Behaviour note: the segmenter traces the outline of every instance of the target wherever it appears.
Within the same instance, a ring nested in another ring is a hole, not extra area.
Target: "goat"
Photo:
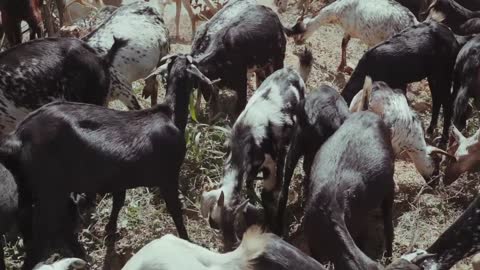
[[[455,181],[462,173],[467,172],[473,172],[478,171],[478,166],[480,163],[480,129],[474,134],[470,137],[466,137],[454,126],[452,126],[452,130],[450,140],[448,152],[454,155],[457,161],[448,163],[445,172],[445,176],[443,182],[448,185]]]
[[[238,206],[242,204],[241,190],[245,181],[250,200],[256,197],[253,187],[253,180],[261,170],[264,176],[263,189],[261,196],[265,212],[266,222],[274,232],[279,233],[280,229],[273,220],[282,180],[285,159],[287,150],[296,120],[296,109],[304,98],[305,86],[304,79],[294,69],[288,67],[275,72],[265,80],[249,101],[245,109],[238,118],[233,127],[227,143],[229,147],[229,154],[225,165],[223,181],[220,188],[202,194],[201,210],[204,217],[208,217],[213,228],[220,228],[223,234],[225,249],[230,250],[236,240],[232,231],[233,218]],[[309,62],[300,60],[300,69],[310,69],[302,65]],[[309,57],[308,50],[303,56]],[[304,71],[300,73],[309,76]]]
[[[337,71],[342,71],[351,72],[347,67],[346,50],[351,37],[358,38],[370,47],[386,40],[390,37],[406,28],[418,23],[414,15],[406,8],[400,4],[394,1],[376,0],[365,1],[361,0],[338,0],[323,8],[315,18],[308,18],[301,20],[293,27],[297,43],[303,42],[307,39],[321,26],[328,23],[339,24],[345,31],[341,47],[342,48],[341,61]]]
[[[285,171],[282,186],[282,192],[279,199],[279,210],[277,222],[280,229],[283,229],[284,211],[287,204],[289,187],[294,170],[300,158],[304,155],[303,168],[305,174],[304,187],[304,197],[306,197],[309,180],[309,176],[314,157],[317,152],[323,144],[343,123],[350,114],[346,103],[337,91],[332,87],[325,85],[321,85],[318,89],[309,93],[299,107],[297,118],[290,146],[288,150],[285,165]]]
[[[34,238],[32,254],[25,263],[27,269],[51,248],[49,238],[61,231],[66,239],[77,242],[77,239],[72,239],[72,231],[65,232],[64,221],[67,215],[70,192],[87,193],[113,192],[113,204],[109,222],[106,227],[107,236],[116,233],[118,215],[125,199],[125,190],[141,186],[160,187],[165,202],[181,237],[188,240],[188,235],[183,222],[178,186],[178,176],[186,151],[186,145],[183,132],[173,124],[171,107],[164,105],[156,105],[150,109],[137,111],[116,111],[103,107],[80,103],[54,102],[46,105],[31,114],[19,124],[17,129],[7,137],[1,148],[0,155],[7,168],[12,168],[24,184],[35,201],[34,215]],[[75,158],[70,155],[71,151],[75,152]],[[167,93],[169,96],[180,93]],[[158,172],[163,173],[159,179]],[[124,123],[129,123],[127,129]]]
[[[391,257],[393,237],[392,209],[394,196],[394,183],[393,179],[394,165],[394,154],[390,141],[390,132],[379,116],[370,112],[360,112],[350,115],[336,132],[325,142],[315,156],[310,174],[310,183],[305,210],[304,223],[305,231],[312,257],[318,260],[325,256],[335,264],[335,269],[380,269],[378,265],[362,252],[366,244],[366,230],[368,226],[367,214],[371,210],[381,207],[383,213],[386,253],[386,257]]]
[[[426,251],[418,250],[416,252],[402,256],[403,260],[408,261],[410,267],[414,265],[419,266],[419,268],[408,268],[409,269],[440,270],[446,270],[450,269],[459,261],[480,251],[480,238],[478,225],[480,221],[480,196],[477,196],[475,199],[456,221],[445,230],[440,236]],[[398,269],[408,269],[406,268],[395,268]]]
[[[461,47],[448,27],[432,21],[427,21],[406,29],[400,33],[395,35],[388,40],[370,49],[363,55],[341,94],[349,105],[354,97],[361,89],[366,76],[369,75],[375,81],[384,81],[391,87],[405,90],[408,83],[419,81],[427,77],[432,97],[432,116],[430,124],[427,130],[427,134],[432,135],[437,124],[440,108],[443,107],[444,124],[442,137],[440,142],[441,146],[446,143],[452,114],[452,101],[450,90],[455,59]]]
[[[89,46],[80,40],[68,38],[46,38],[48,39],[36,40],[22,44],[0,53],[0,134],[4,135],[14,129],[17,123],[21,120],[30,112],[49,102],[57,100],[63,100],[101,105],[106,105],[113,92],[122,91],[123,86],[117,83],[112,91],[113,80],[108,71],[119,50],[126,44],[125,40],[117,39],[105,56],[101,57]]]
[[[211,111],[216,111],[216,94],[212,94],[211,87],[205,87],[211,81],[204,78],[221,79],[221,85],[237,91],[237,101],[235,107],[235,116],[239,115],[247,103],[247,69],[254,69],[258,77],[262,80],[274,71],[282,68],[285,55],[286,45],[285,31],[276,13],[267,7],[255,4],[256,0],[235,0],[230,2],[209,21],[200,27],[194,39],[191,52],[188,56],[191,61],[186,62],[174,55],[164,58],[173,60],[168,66],[167,88],[180,89],[188,86],[189,93],[196,82],[191,79],[200,77],[200,87],[206,100],[210,100],[211,95],[214,107]],[[188,76],[187,70],[189,66],[195,66],[198,72],[196,77]],[[187,64],[182,66],[178,61]]]
[[[464,45],[459,52],[456,61],[453,74],[453,79],[452,94],[454,99],[453,110],[453,124],[462,131],[465,128],[467,119],[469,114],[467,109],[469,108],[468,101],[469,97],[473,97],[477,108],[480,108],[480,92],[477,90],[480,86],[479,74],[480,68],[480,64],[477,59],[480,57],[480,37],[476,36]]]
[[[253,226],[248,229],[244,234],[242,242],[236,250],[224,254],[220,254],[178,238],[172,235],[167,235],[157,240],[151,242],[138,251],[127,263],[122,269],[127,270],[156,269],[169,270],[181,270],[194,269],[198,270],[219,269],[242,270],[289,270],[293,269],[312,270],[326,270],[323,266],[274,234],[262,232],[259,227]]]
[[[428,7],[428,19],[432,19],[445,24],[451,28],[454,33],[461,35],[466,35],[475,34],[480,32],[480,11],[472,11],[465,8],[454,0],[434,0],[432,4]],[[480,9],[480,4],[477,4],[478,9]]]
[[[5,233],[7,233],[12,226],[17,220],[19,201],[18,194],[18,188],[15,180],[12,174],[0,163],[0,186],[1,190],[0,195],[0,237]],[[3,239],[0,239],[0,270],[5,270],[4,256],[3,247]]]
[[[2,1],[0,4],[1,19],[6,36],[10,46],[14,46],[18,44],[22,43],[22,39],[21,22],[24,21],[30,26],[30,40],[37,38],[43,37],[43,33],[44,29],[41,11],[42,0],[19,0],[17,1]]]
[[[355,96],[349,109],[353,112],[368,109],[381,117],[391,132],[391,140],[395,155],[405,151],[427,183],[434,184],[438,178],[439,168],[439,160],[436,155],[444,155],[448,157],[455,158],[442,149],[426,144],[424,132],[421,121],[415,112],[410,109],[406,98],[402,90],[390,88],[385,82],[380,81],[372,83],[371,78],[367,76],[363,89]]]
[[[124,85],[131,85],[132,82],[146,77],[156,68],[160,61],[170,50],[170,42],[169,33],[161,15],[161,8],[155,0],[148,2],[139,2],[119,7],[109,18],[89,34],[82,39],[99,53],[104,54],[112,45],[113,37],[120,37],[129,40],[128,44],[123,48],[119,52],[111,67],[111,73],[115,73]],[[151,106],[157,104],[158,88],[158,84],[154,76],[146,80],[143,92],[145,97],[151,97]],[[122,100],[131,107],[138,102],[131,88],[129,92],[119,93],[119,95],[111,98],[118,98]],[[142,32],[137,30],[142,28]]]
[[[49,262],[37,264],[33,269],[34,270],[74,270],[85,269],[86,267],[86,262],[81,259],[75,258],[64,258],[66,259],[57,260],[59,261],[49,263]]]

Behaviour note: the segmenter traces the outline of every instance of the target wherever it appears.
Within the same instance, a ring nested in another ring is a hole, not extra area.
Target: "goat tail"
[[[311,72],[314,60],[313,55],[310,49],[305,46],[304,50],[299,51],[301,52],[297,52],[293,53],[299,58],[299,71],[300,75],[305,83],[306,83],[308,79]]]
[[[112,46],[103,59],[107,66],[111,67],[114,60],[120,49],[124,47],[128,44],[128,40],[127,39],[117,38],[114,35],[114,42]]]
[[[361,108],[361,110],[368,110],[369,103],[369,99],[371,94],[372,88],[372,84],[373,84],[372,80],[370,76],[366,76],[362,90],[363,90],[363,93],[361,101],[359,108]]]
[[[11,134],[1,140],[3,141],[0,144],[0,161],[13,175],[18,175],[19,161],[19,155],[22,147],[22,143],[15,134]]]

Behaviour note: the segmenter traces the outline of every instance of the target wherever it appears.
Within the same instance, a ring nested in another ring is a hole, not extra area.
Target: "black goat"
[[[428,80],[432,97],[432,118],[426,133],[432,134],[437,125],[440,108],[443,106],[444,125],[441,144],[445,144],[447,140],[452,113],[452,106],[453,102],[450,92],[451,80],[456,56],[460,49],[460,45],[448,27],[439,23],[427,21],[406,29],[388,40],[368,50],[362,57],[341,94],[349,105],[353,98],[361,89],[367,75],[372,77],[372,81],[384,81],[391,87],[405,90],[408,83],[419,81],[426,77]]]
[[[464,7],[459,3],[453,0],[435,0],[428,9],[428,19],[432,19],[445,24],[451,28],[454,33],[461,35],[466,35],[475,34],[480,32],[480,11],[472,11]],[[480,9],[480,4],[476,4],[477,9]]]
[[[292,141],[287,154],[284,177],[282,187],[282,192],[279,199],[279,209],[277,222],[280,229],[283,229],[284,211],[287,204],[289,187],[294,170],[301,156],[304,156],[303,167],[305,174],[305,178],[304,182],[306,191],[308,186],[310,170],[315,155],[322,145],[343,123],[350,114],[347,104],[337,91],[332,87],[325,85],[321,85],[318,89],[309,93],[305,99],[300,105],[297,115],[297,123],[295,124]],[[306,192],[304,192],[304,197],[306,197]]]
[[[25,43],[0,53],[0,135],[5,134],[13,130],[18,122],[22,120],[28,113],[52,101],[63,100],[101,105],[107,104],[111,82],[109,69],[118,51],[126,44],[125,40],[117,39],[107,54],[103,57],[99,57],[95,51],[85,43],[77,39],[69,38],[48,38]]]
[[[387,267],[386,270],[400,269],[449,270],[459,261],[480,251],[480,231],[478,225],[480,222],[480,196],[477,196],[475,199],[464,212],[426,251],[418,250],[413,253],[405,255],[401,259]],[[400,265],[403,267],[391,267],[394,265]]]
[[[286,40],[284,28],[276,13],[267,7],[255,4],[255,0],[238,0],[231,1],[206,23],[199,28],[194,38],[190,55],[192,61],[187,63],[179,58],[173,58],[173,71],[169,69],[167,86],[182,91],[186,90],[190,92],[196,81],[191,80],[196,77],[187,76],[186,70],[193,64],[198,68],[197,76],[200,80],[200,87],[206,100],[211,100],[213,105],[212,112],[216,112],[216,96],[209,87],[205,86],[205,78],[220,79],[220,85],[233,89],[237,92],[237,101],[235,107],[236,118],[247,104],[247,71],[253,69],[261,81],[276,70],[283,68],[286,46]]]
[[[1,148],[0,155],[7,168],[11,167],[29,192],[35,202],[33,227],[34,231],[32,256],[26,260],[25,269],[34,265],[53,247],[49,244],[50,238],[62,237],[68,241],[79,243],[72,235],[72,231],[63,229],[65,219],[69,220],[70,192],[100,193],[105,192],[113,192],[113,204],[110,219],[105,230],[109,236],[116,232],[118,215],[125,199],[125,190],[141,186],[159,187],[181,237],[188,240],[188,235],[183,223],[181,205],[178,195],[178,176],[186,151],[184,135],[173,123],[171,117],[172,109],[165,105],[159,105],[146,110],[124,112],[87,104],[54,102],[46,105],[29,115],[5,141]]]
[[[473,96],[477,108],[480,108],[480,60],[480,36],[476,36],[466,44],[462,48],[458,54],[455,65],[453,76],[453,84],[452,93],[454,100],[455,98],[453,109],[453,123],[461,132],[465,127],[468,116],[468,99]]]
[[[393,229],[392,210],[394,195],[394,154],[390,141],[390,132],[379,116],[370,112],[360,112],[351,115],[324,144],[315,156],[310,174],[310,183],[305,210],[304,226],[312,256],[317,260],[325,256],[335,264],[335,269],[379,269],[376,263],[366,256],[362,251],[367,243],[366,234],[368,227],[368,212],[381,206],[383,214],[387,258],[392,256]]]
[[[10,172],[1,164],[0,165],[0,228],[0,237],[10,229],[17,219],[18,211],[18,190],[17,185],[14,178]],[[0,239],[0,270],[5,270],[4,256],[3,245],[3,239]]]

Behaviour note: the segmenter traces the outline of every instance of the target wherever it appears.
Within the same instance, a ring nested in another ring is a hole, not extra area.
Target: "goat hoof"
[[[340,72],[344,73],[348,75],[351,75],[353,72],[353,68],[349,66],[345,65],[346,66],[342,66],[338,67],[337,71]]]

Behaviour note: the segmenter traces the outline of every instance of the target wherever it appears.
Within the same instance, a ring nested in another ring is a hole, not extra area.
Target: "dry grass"
[[[395,179],[399,187],[395,200],[395,229],[394,254],[396,258],[411,248],[427,248],[461,213],[478,192],[479,185],[477,175],[464,176],[449,187],[440,187],[434,190],[425,187],[424,180],[416,171],[412,163],[401,160],[396,163]],[[187,127],[186,136],[188,144],[187,158],[182,168],[181,179],[181,192],[184,205],[187,229],[193,241],[214,250],[220,247],[219,235],[211,229],[199,213],[199,196],[202,191],[218,184],[221,179],[224,157],[223,143],[228,133],[228,122],[221,122],[213,126],[192,122]],[[128,191],[126,204],[121,212],[119,223],[119,231],[120,239],[117,243],[118,258],[118,269],[137,250],[150,241],[168,233],[176,233],[175,226],[165,209],[163,200],[154,192],[146,188],[140,188]],[[311,89],[323,83],[329,84],[341,89],[349,78],[335,72],[339,61],[341,40],[343,35],[341,29],[336,26],[324,26],[309,41],[316,60],[311,77],[307,85]],[[100,269],[105,254],[104,231],[111,205],[110,197],[99,198],[98,206],[93,215],[93,223],[83,230],[80,237],[90,256],[91,269]],[[296,230],[302,215],[300,202],[302,173],[299,167],[295,173],[290,195],[290,204],[288,210],[288,218],[291,233]],[[430,118],[429,107],[430,102],[428,85],[424,82],[414,84],[409,95],[412,104],[419,112],[425,125]],[[6,249],[9,268],[18,268],[22,258],[21,241],[14,241],[9,243]],[[352,40],[349,47],[349,61],[354,65],[367,48],[356,40]],[[281,15],[282,21],[287,24],[293,23],[298,13],[295,6],[291,5],[286,13]],[[288,43],[286,65],[297,65],[297,58],[292,55],[295,45]],[[189,52],[189,45],[173,44],[172,52]],[[183,35],[190,32],[189,22],[185,14],[181,21]],[[454,269],[470,269],[468,260],[458,264]],[[170,12],[167,18],[172,34],[174,32],[172,16]],[[136,82],[135,88],[138,95],[143,85]],[[320,1],[314,4],[314,10],[318,10],[321,6]],[[294,244],[303,245],[299,239],[294,239]],[[147,106],[149,101],[142,100],[142,105]]]

